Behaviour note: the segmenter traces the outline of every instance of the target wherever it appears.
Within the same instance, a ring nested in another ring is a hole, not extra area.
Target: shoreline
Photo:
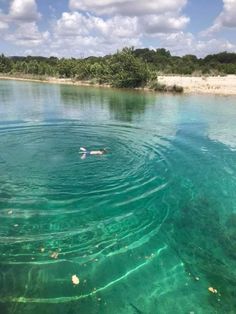
[[[171,85],[175,84],[183,87],[185,95],[191,93],[199,94],[206,94],[223,95],[227,96],[228,95],[236,95],[236,75],[216,76],[191,76],[172,75],[168,76],[158,76],[158,82],[162,84]]]
[[[97,87],[105,87],[110,88],[110,85],[100,84],[93,84],[89,81],[74,81],[71,79],[64,79],[52,77],[45,78],[41,79],[37,78],[24,77],[10,76],[0,75],[0,80],[8,80],[25,81],[41,83],[57,84],[64,85],[84,86]]]
[[[174,75],[166,76],[158,76],[158,82],[162,84],[171,85],[176,85],[183,86],[184,90],[183,94],[202,94],[223,95],[225,96],[236,95],[236,75],[216,76],[201,76],[201,77]],[[100,87],[103,88],[111,88],[111,86],[107,84],[93,84],[89,81],[74,81],[71,79],[62,79],[53,77],[43,78],[42,79],[31,77],[20,77],[14,76],[0,75],[0,80],[8,80],[27,81],[39,83],[60,84],[76,86]],[[146,87],[144,88],[133,89],[136,90],[141,90],[145,91],[154,92],[154,91]]]

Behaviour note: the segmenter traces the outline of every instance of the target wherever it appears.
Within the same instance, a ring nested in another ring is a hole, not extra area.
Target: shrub
[[[149,86],[149,88],[155,91],[157,91],[164,92],[166,88],[166,85],[164,84],[162,84],[157,81],[155,82],[151,82]]]
[[[177,85],[173,85],[172,90],[173,92],[178,93],[183,93],[184,90],[182,86]]]
[[[177,84],[167,86],[167,85],[159,83],[158,81],[154,82],[151,82],[149,86],[149,88],[155,91],[162,92],[166,92],[179,93],[183,93],[184,90],[182,86],[175,85]]]

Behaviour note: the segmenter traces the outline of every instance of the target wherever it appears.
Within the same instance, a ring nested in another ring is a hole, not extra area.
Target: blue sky
[[[211,53],[216,53],[220,51],[231,51],[236,52],[236,0],[102,0],[0,0],[0,52],[9,55],[37,55],[65,57],[78,57],[92,55],[103,55],[111,53],[125,46],[156,48],[166,48],[176,55],[195,54],[201,57]]]

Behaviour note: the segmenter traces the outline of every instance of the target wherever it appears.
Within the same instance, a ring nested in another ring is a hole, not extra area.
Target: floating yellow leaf
[[[59,254],[58,252],[54,252],[51,254],[51,258],[57,259]]]
[[[217,294],[217,289],[213,288],[214,287],[209,287],[208,290],[212,293]]]
[[[80,281],[78,277],[75,275],[73,275],[72,278],[72,283],[76,285],[78,285]]]

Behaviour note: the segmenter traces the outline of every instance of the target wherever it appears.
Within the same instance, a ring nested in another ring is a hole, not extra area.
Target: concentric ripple
[[[107,124],[103,125],[83,124],[72,121],[59,121],[44,124],[26,123],[1,127],[0,140],[5,149],[1,153],[0,171],[2,175],[0,214],[2,223],[0,241],[2,264],[11,275],[2,277],[1,281],[10,293],[5,295],[5,300],[16,302],[39,302],[54,303],[80,299],[93,294],[114,282],[119,281],[141,267],[142,263],[132,262],[126,263],[125,268],[107,275],[107,278],[93,279],[100,276],[101,269],[108,269],[128,256],[140,254],[146,244],[156,237],[169,212],[169,208],[163,203],[163,192],[171,180],[171,168],[165,156],[166,140],[136,127],[128,125]],[[109,154],[101,156],[88,156],[83,160],[79,150],[81,146],[91,149],[106,147]],[[74,272],[79,274],[80,279],[85,283],[74,290],[70,277]],[[47,292],[48,287],[55,285],[55,280],[59,280],[61,288],[66,289],[68,296],[54,288],[52,295]],[[153,257],[164,249],[155,246],[151,252],[147,251],[147,256]],[[35,277],[30,272],[37,272],[37,294],[35,291]],[[21,278],[16,280],[14,275],[17,270]],[[64,275],[56,279],[60,268]],[[96,284],[96,290],[91,286]]]
[[[0,81],[0,314],[92,314],[177,313],[235,313],[236,262],[236,221],[235,206],[236,202],[235,105],[235,98],[157,95],[147,93],[40,84]],[[89,150],[103,148],[108,149],[108,154],[81,159],[80,147],[85,147]],[[208,287],[216,289],[217,293],[212,294]],[[72,278],[76,278],[77,285],[72,282]]]

